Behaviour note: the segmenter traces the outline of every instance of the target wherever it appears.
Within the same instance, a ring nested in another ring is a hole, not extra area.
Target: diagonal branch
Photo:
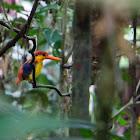
[[[111,119],[115,118],[117,115],[118,115],[124,110],[129,107],[133,105],[133,96],[127,104],[126,104],[116,112],[112,115]],[[136,101],[136,104],[140,104],[140,101]],[[135,98],[138,99],[140,96],[139,95]]]
[[[20,30],[14,27],[11,27],[3,21],[1,19],[0,21],[0,25],[4,26],[9,29],[13,30],[14,32],[19,33],[20,31]],[[24,34],[23,37],[24,38],[28,40],[33,40],[31,41],[35,40],[35,37],[27,36]]]
[[[111,119],[115,118],[117,115],[118,115],[124,110],[129,107],[133,105],[133,99],[134,101],[133,96],[127,104],[126,104],[115,113],[112,115]],[[136,104],[140,104],[140,101],[136,101],[140,98],[140,94],[138,94],[135,99]],[[139,83],[140,85],[140,79],[139,81],[136,88],[136,92],[137,94]]]
[[[18,34],[11,40],[7,43],[7,45],[3,47],[0,51],[0,57],[9,49],[14,46],[15,46],[16,42],[22,37],[24,36],[24,35],[27,31],[30,25],[34,15],[37,7],[38,5],[39,0],[35,0],[34,3],[34,4],[31,11],[30,15],[26,23],[22,28]]]

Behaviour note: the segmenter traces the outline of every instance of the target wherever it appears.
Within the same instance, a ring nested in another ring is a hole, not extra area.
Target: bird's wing
[[[32,71],[32,67],[28,62],[24,64],[22,68],[23,69],[22,78],[24,80],[30,77],[28,76],[30,75]]]

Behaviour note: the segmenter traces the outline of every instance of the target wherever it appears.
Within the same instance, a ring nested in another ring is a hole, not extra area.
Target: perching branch
[[[24,35],[27,31],[30,25],[34,15],[37,7],[38,5],[39,0],[35,0],[34,3],[34,4],[31,11],[30,15],[26,23],[22,28],[18,34],[11,40],[7,43],[7,45],[3,47],[0,51],[0,57],[9,49],[14,46],[15,46],[16,42],[22,37],[24,36]]]
[[[49,85],[36,85],[36,88],[46,88],[53,89],[61,96],[70,96],[71,94],[72,93],[61,94],[61,93],[56,87]]]

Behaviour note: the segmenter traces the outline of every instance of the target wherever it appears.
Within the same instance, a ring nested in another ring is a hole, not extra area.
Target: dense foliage
[[[0,58],[0,91],[1,95],[0,104],[0,139],[43,139],[87,140],[95,139],[99,140],[106,139],[119,140],[136,139],[140,139],[140,134],[139,132],[140,126],[137,120],[140,115],[140,109],[138,105],[138,97],[140,89],[140,49],[139,45],[140,31],[140,19],[139,14],[140,8],[137,1],[133,4],[129,1],[128,4],[121,3],[117,8],[117,3],[109,0],[105,3],[100,1],[89,1],[85,2],[76,0],[47,0],[41,2],[40,0],[30,25],[24,36],[16,42],[15,46],[7,50]],[[17,34],[14,30],[14,28],[21,30],[27,21],[35,0],[2,0],[0,3],[0,51],[5,47],[8,42],[14,38]],[[71,97],[60,97],[55,90],[44,88],[33,88],[31,83],[24,81],[17,85],[16,83],[18,70],[23,63],[31,57],[30,51],[33,46],[32,38],[36,39],[37,46],[36,50],[40,50],[45,51],[51,55],[62,58],[62,62],[44,60],[44,65],[41,73],[36,80],[37,84],[48,85],[52,85],[59,89],[62,94],[68,93],[72,93]],[[9,30],[4,24],[8,25]]]

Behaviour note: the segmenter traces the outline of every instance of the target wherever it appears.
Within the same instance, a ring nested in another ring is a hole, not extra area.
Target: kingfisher
[[[48,59],[60,61],[63,59],[57,57],[51,56],[46,52],[44,51],[36,51],[35,53],[34,51],[35,59],[34,61],[35,65],[35,78],[37,78],[41,72],[43,64],[43,60],[46,59]],[[31,59],[32,61],[32,57],[24,63],[20,68],[17,75],[17,82],[15,83],[19,84],[21,81],[26,80],[30,82],[30,84],[33,80],[32,75],[33,70],[31,65],[30,64]]]

